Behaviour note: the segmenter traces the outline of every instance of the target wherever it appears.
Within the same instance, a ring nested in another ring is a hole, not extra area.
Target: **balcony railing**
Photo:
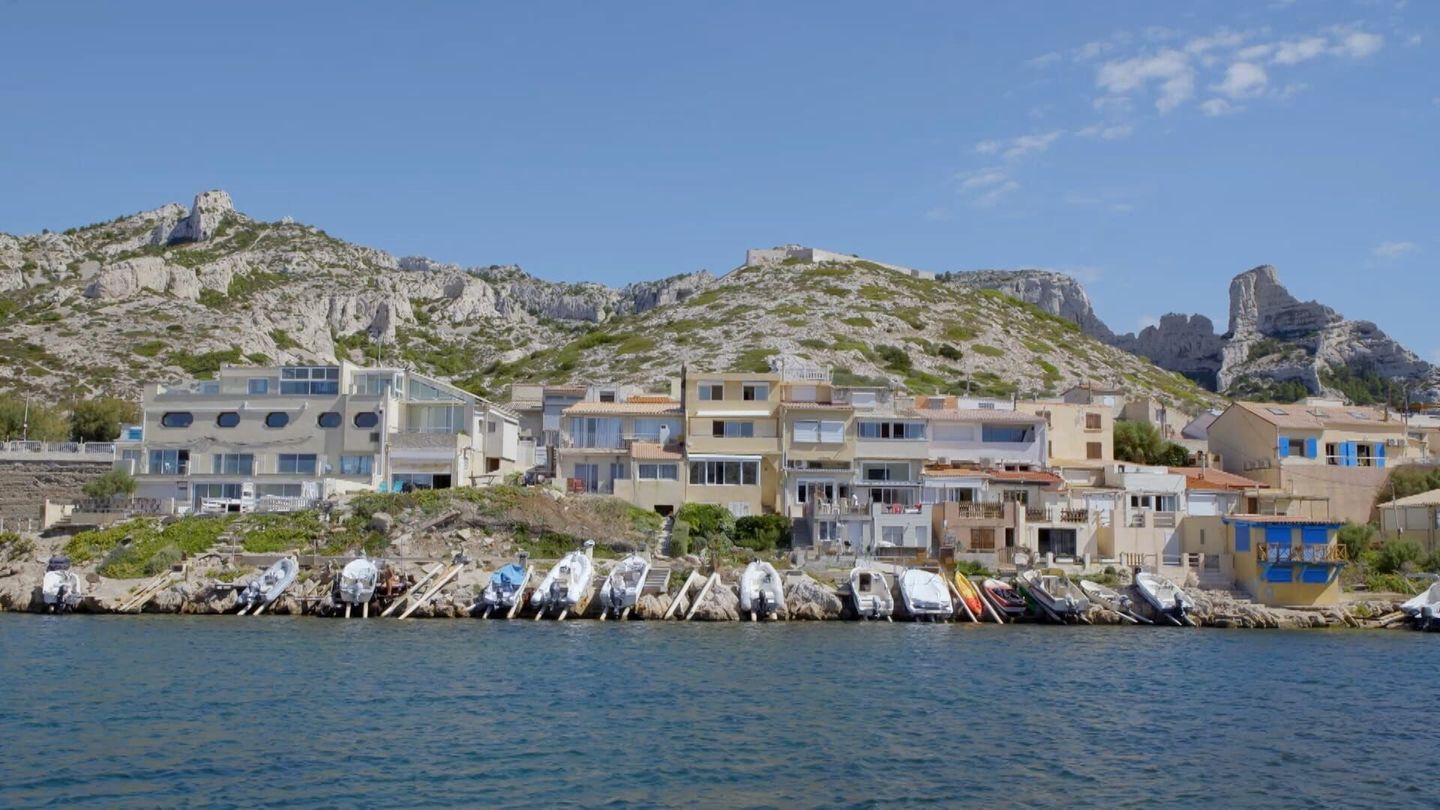
[[[1267,543],[1262,541],[1255,544],[1256,561],[1281,564],[1300,563],[1331,563],[1348,561],[1348,557],[1345,547],[1338,544],[1296,544],[1288,545]]]
[[[40,454],[73,455],[96,458],[103,456],[115,456],[116,446],[112,443],[58,442],[24,441],[16,441],[0,442],[0,454]]]
[[[995,520],[1004,518],[1004,508],[1002,504],[981,504],[972,503],[968,504],[960,504],[956,511],[956,518],[960,520]]]

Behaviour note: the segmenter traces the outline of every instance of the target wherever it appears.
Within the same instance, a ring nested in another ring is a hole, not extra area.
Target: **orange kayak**
[[[978,590],[966,575],[956,570],[954,577],[955,586],[963,602],[977,618],[984,615],[984,606]]]

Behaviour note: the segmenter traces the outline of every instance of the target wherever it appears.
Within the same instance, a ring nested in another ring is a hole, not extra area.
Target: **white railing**
[[[28,454],[73,455],[97,457],[108,456],[114,458],[117,446],[113,443],[60,442],[18,441],[0,442],[0,454]]]

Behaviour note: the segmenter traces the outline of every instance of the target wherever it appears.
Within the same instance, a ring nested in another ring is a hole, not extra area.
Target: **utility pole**
[[[28,416],[30,404],[30,398],[27,394],[22,420],[22,441],[28,441]]]

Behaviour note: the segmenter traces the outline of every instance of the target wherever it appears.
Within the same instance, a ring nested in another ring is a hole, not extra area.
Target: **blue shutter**
[[[1301,538],[1302,544],[1308,545],[1319,544],[1328,544],[1329,540],[1329,532],[1326,526],[1304,526],[1301,530]]]
[[[1383,468],[1386,466],[1386,445],[1382,442],[1375,442],[1375,454],[1377,466]]]
[[[1310,437],[1305,439],[1305,457],[1313,459],[1318,457],[1318,440],[1314,437]]]
[[[1251,527],[1247,524],[1235,524],[1234,528],[1235,536],[1235,553],[1249,553],[1251,549],[1250,536]]]
[[[1348,467],[1355,466],[1356,452],[1355,454],[1354,442],[1341,442],[1341,466]]]
[[[1277,451],[1279,458],[1287,458],[1289,454],[1289,440],[1287,436],[1280,435],[1278,439],[1277,447]]]

